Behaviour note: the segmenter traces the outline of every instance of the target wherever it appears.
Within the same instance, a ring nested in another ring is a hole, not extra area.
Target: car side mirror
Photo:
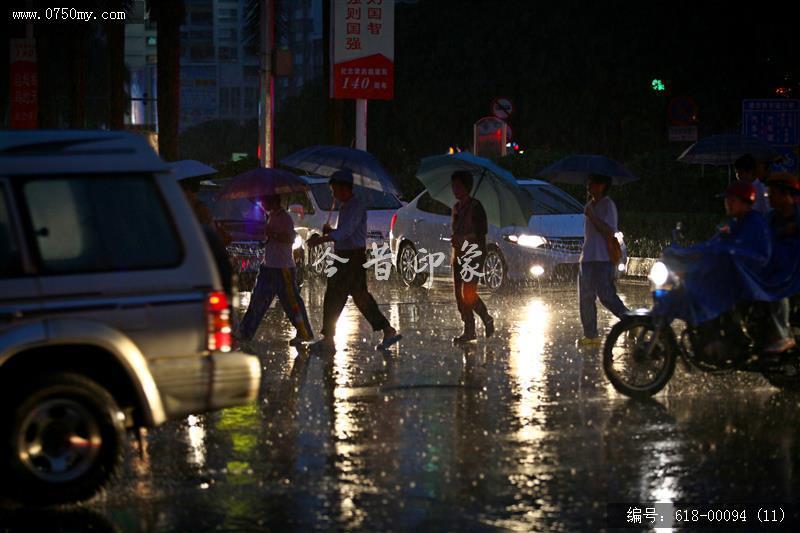
[[[288,207],[288,211],[289,213],[294,214],[298,216],[298,218],[302,220],[304,218],[305,212],[304,207],[300,204],[293,204]]]

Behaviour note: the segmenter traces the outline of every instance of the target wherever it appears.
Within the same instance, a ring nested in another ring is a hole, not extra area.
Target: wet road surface
[[[798,502],[800,488],[800,399],[771,387],[759,375],[687,373],[680,367],[669,386],[650,403],[633,402],[616,393],[603,375],[598,349],[577,349],[574,344],[581,332],[574,284],[524,288],[485,298],[499,330],[496,336],[466,349],[452,347],[451,338],[461,333],[449,283],[436,283],[432,290],[405,290],[390,282],[370,282],[378,303],[405,338],[387,354],[373,350],[380,338],[349,303],[338,325],[336,356],[324,358],[286,347],[294,333],[279,308],[271,309],[248,348],[261,357],[264,371],[259,403],[169,423],[149,433],[143,459],[131,449],[122,476],[101,496],[79,508],[58,511],[60,518],[115,531],[167,531],[323,529],[404,530],[593,530],[605,528],[606,504],[617,502]],[[302,289],[314,327],[320,327],[323,286],[314,281]],[[624,282],[619,291],[629,308],[649,305],[648,285]],[[603,309],[598,320],[606,332],[615,319]]]

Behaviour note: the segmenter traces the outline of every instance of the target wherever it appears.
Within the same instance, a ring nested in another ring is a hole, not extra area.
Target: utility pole
[[[262,0],[260,14],[260,24],[261,28],[260,35],[261,44],[260,51],[261,58],[259,112],[259,132],[258,155],[260,166],[269,168],[274,166],[274,77],[272,59],[275,46],[275,0]]]
[[[368,99],[356,99],[355,105],[356,107],[356,123],[355,148],[366,151],[367,149],[367,117]]]
[[[332,69],[333,47],[333,37],[331,29],[332,25],[332,8],[333,0],[323,0],[322,4],[323,8],[323,44],[324,50],[323,67],[325,79],[328,81],[328,121],[330,129],[329,135],[334,145],[344,145],[344,99],[333,99],[333,82]]]

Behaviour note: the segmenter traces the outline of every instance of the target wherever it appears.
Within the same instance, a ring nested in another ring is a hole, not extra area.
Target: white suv
[[[118,467],[124,447],[125,430],[156,426],[168,420],[255,400],[260,382],[260,364],[255,357],[231,350],[231,294],[226,292],[211,247],[182,192],[166,166],[140,136],[122,132],[0,132],[0,403],[0,490],[21,501],[40,505],[85,500],[97,492]]]

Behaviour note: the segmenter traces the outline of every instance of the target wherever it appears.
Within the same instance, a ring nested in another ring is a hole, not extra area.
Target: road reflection
[[[425,299],[394,289],[376,295],[394,324],[399,324],[405,339],[389,352],[375,352],[372,331],[353,305],[348,305],[338,323],[335,356],[321,357],[286,347],[291,328],[278,309],[269,313],[254,347],[265,369],[260,397],[256,404],[172,422],[149,433],[143,457],[130,453],[120,480],[103,496],[86,507],[121,531],[306,529],[533,530],[603,530],[607,502],[799,501],[800,497],[800,414],[797,397],[772,390],[759,378],[677,376],[667,391],[652,402],[627,401],[607,386],[596,350],[578,351],[573,343],[580,328],[573,285],[560,289],[522,291],[503,298],[490,296],[490,309],[497,313],[498,336],[461,350],[448,340],[461,327],[449,293],[432,291]],[[310,300],[312,321],[321,316],[321,301]],[[646,288],[629,290],[629,302],[646,297]],[[0,518],[17,521],[24,509],[0,514]]]

